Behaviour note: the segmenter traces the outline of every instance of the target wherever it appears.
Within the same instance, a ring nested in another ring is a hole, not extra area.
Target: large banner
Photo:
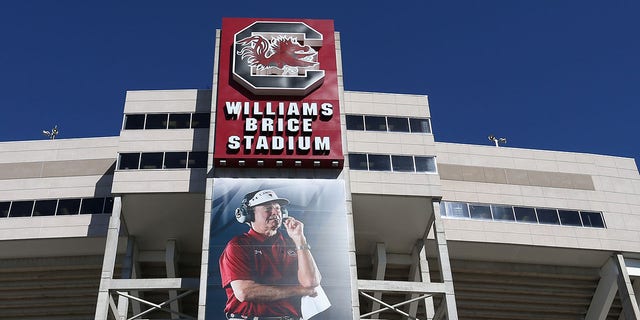
[[[348,239],[344,182],[339,180],[301,179],[241,179],[215,178],[213,194],[206,314],[206,319],[242,319],[246,317],[275,317],[289,316],[295,319],[352,319],[350,277],[348,257]]]

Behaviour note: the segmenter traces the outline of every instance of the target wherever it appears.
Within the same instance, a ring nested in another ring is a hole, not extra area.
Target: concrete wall
[[[350,173],[351,191],[355,193],[425,196],[437,196],[441,195],[439,178],[437,174],[421,173],[399,173],[351,170]],[[433,134],[400,133],[390,132],[358,131],[346,131],[347,140],[346,153],[365,153],[399,155],[428,156],[435,156],[436,152]],[[345,91],[344,96],[344,106],[346,114],[395,116],[419,118],[426,118],[430,117],[427,97],[423,95],[412,95]]]
[[[116,170],[114,177],[113,192],[118,193],[186,192],[204,192],[206,169],[181,169],[159,170]],[[209,143],[209,129],[154,129],[150,130],[121,130],[119,144],[117,149],[118,153],[147,152],[207,151]],[[160,90],[128,91],[125,101],[124,114],[182,113],[209,113],[211,108],[211,90],[202,90],[188,89],[186,90]]]
[[[603,212],[607,229],[490,221],[446,219],[447,238],[453,240],[531,245],[603,250],[640,252],[640,177],[633,159],[608,156],[563,152],[443,143],[436,143],[438,162],[440,164],[443,200],[493,204],[501,204]],[[486,174],[503,171],[507,178],[503,181],[494,174]]]
[[[0,201],[90,197],[103,197],[110,194],[113,169],[116,157],[117,137],[105,137],[103,138],[71,139],[7,142],[0,143]]]

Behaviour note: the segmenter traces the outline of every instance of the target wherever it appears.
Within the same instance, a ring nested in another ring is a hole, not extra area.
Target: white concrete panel
[[[367,103],[373,102],[373,94],[368,92],[363,92],[345,91],[344,93],[346,102],[369,102]]]
[[[190,169],[184,170],[144,170],[116,171],[114,175],[113,190],[114,193],[140,193],[163,192],[188,192],[190,191],[203,192],[205,169]]]
[[[104,196],[108,195],[108,190],[110,186],[110,182],[101,180],[106,179],[110,180],[112,176],[79,176],[77,177],[34,178],[30,179],[13,179],[0,181],[0,201],[15,200],[33,200],[38,199],[69,198]]]
[[[118,137],[104,137],[102,138],[64,139],[36,141],[0,142],[0,163],[16,163],[46,161],[81,160],[88,159],[102,159],[115,158],[118,141]]]
[[[578,247],[583,249],[600,250],[602,249],[602,245],[600,241],[600,239],[588,238],[584,238],[578,237],[577,239],[578,243]]]
[[[91,233],[95,236],[106,235],[106,227],[108,223],[108,215],[101,215],[97,216],[89,215],[75,215],[73,216],[56,216],[38,217],[8,218],[0,220],[0,240],[36,239],[41,238],[62,238],[85,237]]]

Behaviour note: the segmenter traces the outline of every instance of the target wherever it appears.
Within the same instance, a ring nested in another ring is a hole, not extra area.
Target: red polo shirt
[[[252,230],[230,240],[219,260],[222,283],[228,297],[224,312],[247,316],[301,316],[300,305],[300,297],[293,297],[270,302],[240,302],[234,295],[230,283],[234,280],[252,280],[259,284],[276,286],[281,285],[299,285],[297,277],[298,262],[294,243],[280,232],[271,237],[266,237]]]

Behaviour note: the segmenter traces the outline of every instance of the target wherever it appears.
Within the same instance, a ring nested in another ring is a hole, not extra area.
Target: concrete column
[[[600,279],[584,320],[596,320],[605,319],[609,311],[618,287],[616,279],[617,279],[618,273],[612,259],[608,259],[604,266],[601,267],[600,272]]]
[[[107,320],[108,317],[109,303],[110,298],[109,293],[109,281],[113,279],[113,275],[117,253],[118,242],[121,223],[121,216],[122,202],[120,196],[114,197],[113,211],[110,218],[106,241],[101,278],[94,320]]]
[[[166,270],[167,278],[177,278],[177,265],[176,258],[177,254],[176,241],[175,239],[171,239],[167,241],[166,247],[165,258]],[[170,304],[170,309],[175,312],[180,312],[179,300],[177,300],[178,292],[175,290],[169,290],[169,296],[170,300],[174,300]],[[176,313],[171,313],[171,319],[180,319],[179,315]]]
[[[377,243],[373,258],[373,271],[375,280],[384,280],[386,271],[387,260],[385,244],[383,243]],[[380,303],[374,301],[372,304],[371,312],[375,311],[380,309]],[[381,300],[382,296],[382,292],[374,292],[373,297],[378,300]],[[379,319],[379,313],[371,315],[371,319]]]
[[[444,227],[444,224],[440,215],[440,201],[433,201],[433,213],[434,219],[433,232],[437,247],[438,259],[440,266],[441,277],[445,286],[446,292],[443,301],[447,317],[448,320],[458,320],[457,309],[454,290],[451,267],[450,262]]]
[[[624,310],[625,320],[636,320],[640,319],[640,311],[629,275],[626,266],[623,255],[618,253],[614,258],[618,273],[618,277],[617,277],[619,296]]]

